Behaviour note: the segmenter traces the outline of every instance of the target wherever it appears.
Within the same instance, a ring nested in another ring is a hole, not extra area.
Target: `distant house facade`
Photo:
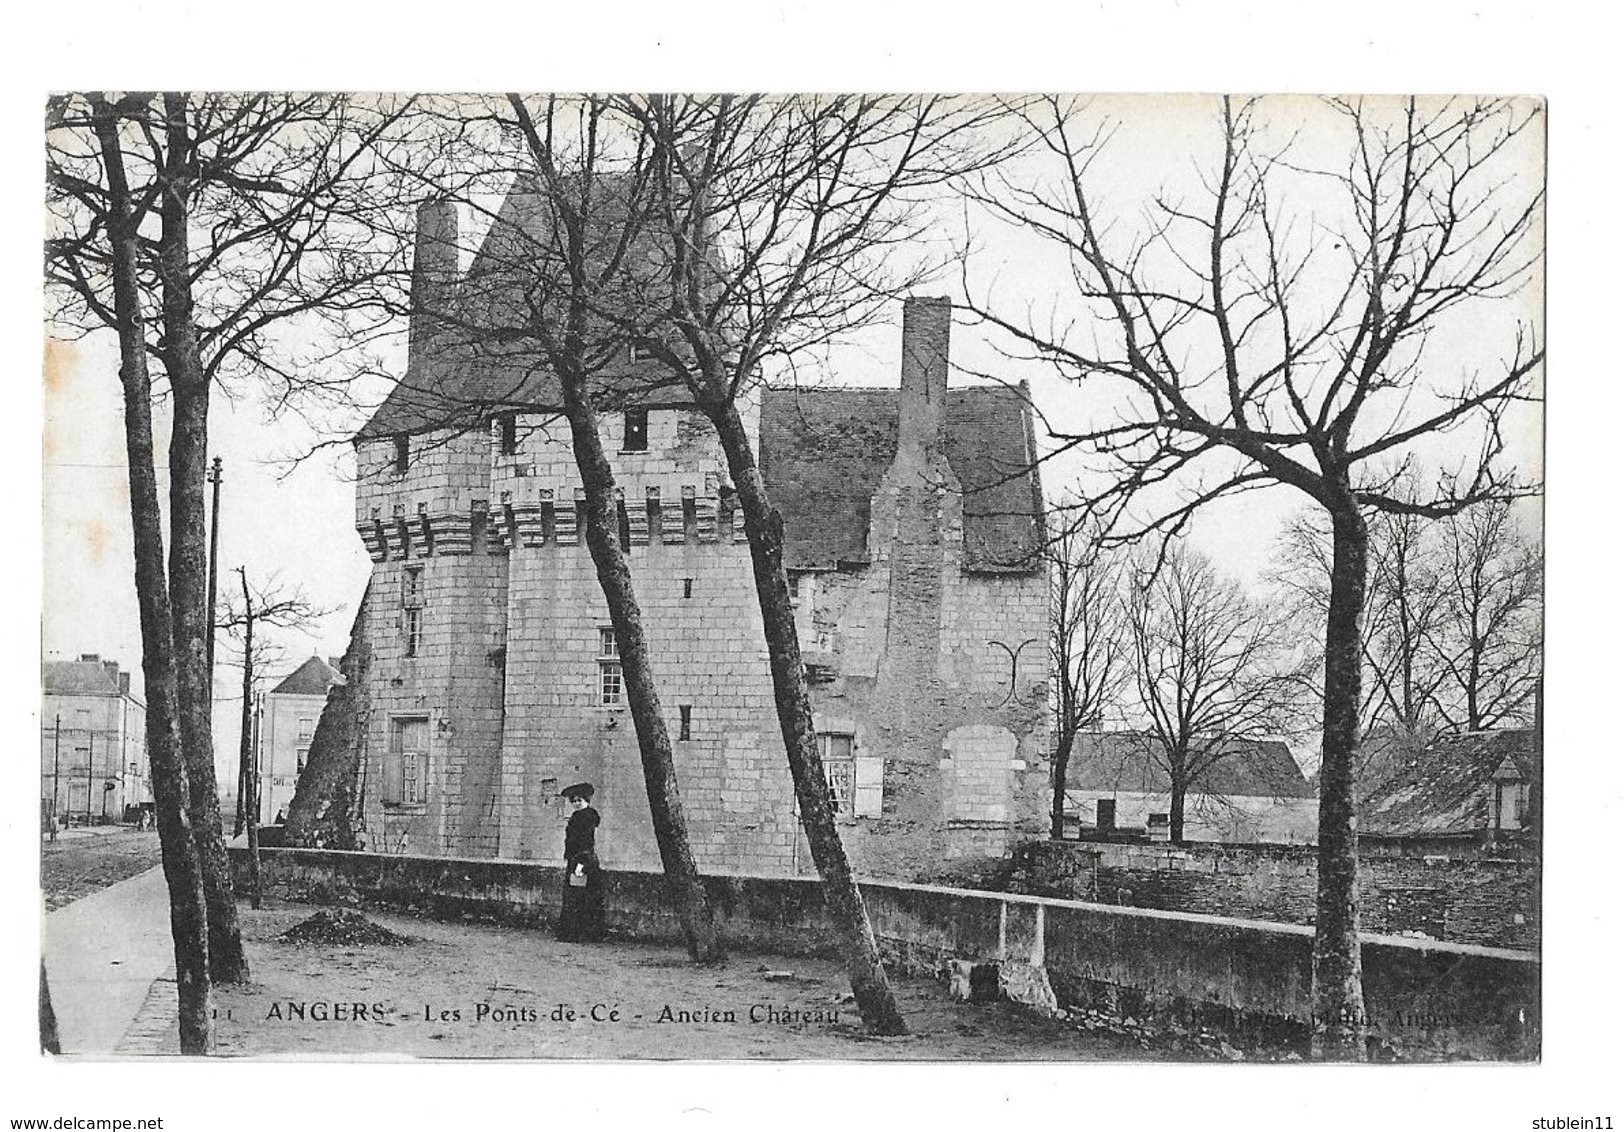
[[[152,800],[145,740],[145,706],[131,691],[131,678],[115,660],[105,660],[96,654],[84,654],[72,661],[45,661],[41,667],[42,688],[40,794],[44,810],[75,823],[118,822]]]
[[[1283,741],[1229,740],[1230,753],[1207,769],[1185,799],[1185,840],[1214,842],[1301,844],[1317,841],[1317,796]],[[1154,736],[1145,733],[1122,731],[1079,734],[1067,772],[1066,809],[1080,830],[1106,834],[1113,830],[1156,836],[1171,808],[1171,785]]]
[[[330,688],[344,681],[335,664],[313,655],[262,697],[259,741],[260,775],[260,803],[257,820],[264,825],[274,822],[284,813],[294,794],[299,775],[303,772],[313,737]]]
[[[1539,729],[1521,728],[1444,735],[1424,744],[1393,737],[1372,742],[1361,752],[1360,841],[1371,848],[1411,849],[1422,851],[1522,845],[1538,848],[1542,827],[1542,735]]]
[[[900,388],[760,391],[747,408],[765,485],[784,516],[785,563],[793,588],[819,744],[843,836],[859,870],[905,876],[947,856],[996,851],[1042,826],[1047,785],[1046,574],[1038,559],[1043,520],[1029,410],[1021,392],[996,386],[948,388],[949,303],[912,299],[905,308]],[[362,807],[368,845],[376,851],[544,859],[559,855],[567,813],[556,795],[574,781],[594,782],[606,866],[659,867],[637,744],[626,708],[615,639],[582,533],[582,492],[556,381],[536,359],[441,348],[414,330],[406,377],[358,436],[357,529],[374,563],[364,622],[370,649]],[[638,384],[650,362],[629,352],[623,371],[606,377],[632,393],[604,399],[604,438],[623,497],[621,527],[669,728],[695,855],[705,870],[784,874],[811,871],[778,726],[748,547],[718,439],[685,395]],[[455,212],[431,205],[420,216],[415,286],[456,304]],[[538,213],[515,194],[504,206],[484,246]],[[480,251],[465,275],[482,272]]]

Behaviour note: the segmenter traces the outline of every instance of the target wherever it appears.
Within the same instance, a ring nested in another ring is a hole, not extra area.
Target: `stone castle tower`
[[[761,390],[749,416],[768,489],[786,519],[786,552],[818,730],[846,842],[860,870],[906,877],[956,854],[1001,852],[1014,835],[1042,827],[1047,788],[1046,573],[1035,559],[1043,528],[1029,413],[1019,390],[947,386],[951,309],[945,299],[912,299],[905,306],[900,389]],[[358,436],[357,528],[375,564],[365,617],[372,648],[362,794],[369,846],[376,851],[549,860],[560,855],[565,814],[556,794],[573,781],[593,781],[604,820],[599,849],[609,867],[659,867],[635,739],[625,708],[607,613],[579,527],[581,491],[555,381],[518,351],[470,348],[424,313],[413,320],[407,376]],[[710,425],[679,391],[639,379],[654,368],[629,353],[617,378],[636,393],[602,418],[623,501],[621,525],[669,724],[696,856],[705,870],[778,873],[811,870],[778,730],[747,545],[731,504],[724,459]],[[514,194],[465,273],[457,270],[455,209],[431,203],[420,214],[414,287],[423,312],[470,306],[483,255],[507,225],[533,224],[536,210]],[[483,311],[500,306],[487,285],[476,300]]]

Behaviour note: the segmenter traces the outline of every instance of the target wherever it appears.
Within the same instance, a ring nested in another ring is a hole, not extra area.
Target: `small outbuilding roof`
[[[283,694],[325,696],[332,685],[345,683],[345,679],[339,671],[319,656],[312,656],[286,677],[271,690],[273,694]]]
[[[1117,731],[1079,734],[1066,773],[1068,790],[1112,790],[1165,793],[1172,787],[1156,738],[1144,732]],[[1230,739],[1226,743],[1227,753],[1203,772],[1193,790],[1203,794],[1289,798],[1312,798],[1315,793],[1284,742],[1273,740]]]
[[[1360,832],[1378,836],[1449,836],[1483,832],[1494,828],[1494,788],[1496,776],[1526,784],[1532,798],[1538,798],[1542,776],[1542,739],[1535,729],[1505,729],[1444,736],[1424,745],[1392,741],[1370,745],[1362,754],[1360,777]]]

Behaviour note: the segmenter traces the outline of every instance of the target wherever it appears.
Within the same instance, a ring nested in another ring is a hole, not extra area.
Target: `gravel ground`
[[[139,831],[122,827],[98,827],[93,829],[64,831],[55,842],[41,840],[41,884],[48,910],[52,911],[160,864],[161,854],[157,831],[153,830]]]
[[[219,1053],[230,1056],[312,1059],[395,1058],[939,1060],[1145,1060],[1158,1056],[1124,1035],[1082,1032],[1006,1004],[956,1004],[934,980],[899,979],[895,985],[913,1033],[900,1039],[865,1036],[838,963],[738,953],[719,969],[695,968],[681,949],[639,943],[569,944],[538,931],[482,925],[444,923],[371,912],[371,920],[413,941],[404,946],[295,945],[276,938],[317,911],[313,906],[268,904],[261,911],[241,910],[254,983],[216,989]],[[173,983],[158,982],[121,1052],[161,1052],[172,1043]]]

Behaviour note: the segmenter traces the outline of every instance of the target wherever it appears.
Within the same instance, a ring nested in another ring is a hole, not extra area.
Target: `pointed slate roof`
[[[343,675],[318,656],[312,656],[286,677],[271,690],[273,694],[284,694],[324,696],[333,685],[345,683]]]
[[[409,360],[407,372],[355,437],[356,441],[449,428],[476,429],[493,413],[508,410],[555,411],[563,406],[558,380],[525,327],[534,307],[548,308],[549,271],[557,272],[556,261],[549,259],[553,227],[547,196],[540,192],[533,176],[519,178],[507,195],[468,266],[435,302],[446,308],[437,337]],[[669,369],[652,360],[631,361],[629,347],[625,357],[602,362],[593,379],[607,406],[631,405],[649,407],[692,403]],[[624,229],[625,204],[615,198],[616,178],[601,175],[594,183],[605,190],[599,199],[597,221],[588,223],[588,241],[599,240],[588,255],[606,255]],[[420,305],[431,302],[418,293],[426,284],[414,277],[414,298]]]

